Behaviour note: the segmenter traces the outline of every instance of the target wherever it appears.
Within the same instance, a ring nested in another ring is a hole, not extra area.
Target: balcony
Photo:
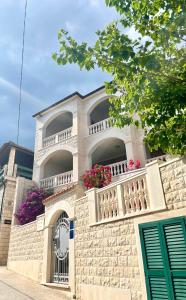
[[[70,172],[67,172],[46,178],[41,180],[40,183],[40,187],[45,189],[52,188],[68,184],[73,182],[73,171],[68,171]]]
[[[72,182],[73,180],[73,157],[71,152],[64,150],[58,150],[51,154],[42,165],[41,168],[41,174],[40,187],[43,188],[52,188],[68,184]]]
[[[45,148],[55,144],[59,143],[68,139],[71,138],[72,134],[73,118],[72,113],[70,112],[62,112],[53,119],[48,123],[46,125],[43,129],[43,134],[42,147]]]
[[[43,148],[45,148],[49,146],[53,145],[68,139],[72,136],[72,127],[71,127],[67,129],[57,133],[57,134],[52,135],[43,139]]]
[[[107,118],[107,119],[101,121],[89,126],[89,135],[92,135],[106,130],[107,129],[111,128],[112,126],[112,120],[111,118]]]
[[[113,123],[111,118],[109,118],[109,111],[111,107],[111,105],[108,99],[105,99],[94,107],[89,116],[89,135],[94,135],[94,134],[102,132],[112,127],[113,126],[112,122]]]

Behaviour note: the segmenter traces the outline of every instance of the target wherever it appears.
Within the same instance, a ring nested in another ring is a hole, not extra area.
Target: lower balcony
[[[41,168],[41,174],[40,187],[45,189],[49,188],[53,188],[71,183],[73,182],[73,156],[71,152],[64,150],[61,150],[54,152],[44,163]]]
[[[70,172],[67,172],[53,176],[43,179],[40,182],[40,187],[45,189],[50,188],[58,187],[59,186],[68,184],[73,182],[73,171],[68,171]]]

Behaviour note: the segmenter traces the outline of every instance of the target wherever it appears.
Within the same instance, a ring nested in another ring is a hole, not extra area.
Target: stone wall
[[[119,300],[122,298],[126,300],[146,300],[145,284],[138,225],[142,223],[184,215],[186,215],[186,200],[185,196],[186,186],[186,172],[185,161],[181,159],[177,159],[159,166],[160,174],[164,195],[166,205],[160,209],[154,205],[152,210],[144,214],[133,216],[127,216],[118,220],[113,220],[103,223],[90,225],[90,210],[88,196],[81,197],[82,190],[78,188],[63,194],[59,194],[53,197],[46,203],[45,224],[45,230],[55,224],[47,222],[47,218],[51,217],[52,222],[55,222],[61,210],[65,209],[67,202],[70,208],[74,207],[75,225],[74,254],[70,253],[70,267],[75,266],[75,274],[72,280],[75,280],[75,292],[77,300],[105,300],[105,295],[107,295],[107,300]],[[47,242],[44,248],[43,241],[43,224],[38,232],[37,221],[23,226],[12,226],[9,253],[8,268],[41,282],[41,270],[47,269],[47,263],[51,246],[51,239],[48,238],[49,233],[45,234]],[[153,201],[158,201],[158,192]],[[43,249],[46,255],[43,258]],[[76,196],[72,193],[78,192]]]
[[[8,258],[8,268],[11,270],[29,277],[40,282],[41,278],[42,267],[43,255],[43,231],[37,231],[37,220],[28,224],[20,226],[21,225],[12,226],[10,238],[10,244]]]
[[[75,206],[75,214],[76,218],[75,227],[75,245],[76,267],[76,291],[77,299],[85,300],[94,299],[95,295],[99,295],[99,288],[100,286],[108,287],[118,288],[116,290],[130,291],[132,300],[145,299],[144,292],[144,287],[142,283],[143,266],[140,258],[139,241],[139,237],[138,226],[134,224],[165,218],[169,218],[178,215],[177,209],[186,207],[186,171],[185,160],[178,159],[160,166],[160,172],[167,209],[162,209],[162,211],[152,213],[145,216],[138,216],[118,221],[110,222],[103,224],[99,224],[92,226],[89,225],[89,213],[88,198],[86,197],[77,200]],[[86,289],[91,289],[93,297],[89,296],[83,291]],[[170,210],[175,210],[171,214]],[[116,291],[112,295],[117,295]],[[125,297],[125,299],[130,299],[130,295],[129,298]],[[113,297],[117,300],[117,296]]]
[[[77,220],[75,224],[76,231],[75,236],[76,273],[77,299],[82,299],[82,285],[90,285],[110,287],[126,290],[131,290],[132,294],[132,299],[142,299],[139,267],[138,260],[134,224],[132,219],[121,221],[113,222],[96,226],[89,227],[88,204],[87,197],[86,197],[76,202],[75,213]]]
[[[7,178],[5,184],[3,199],[1,216],[0,225],[0,265],[6,265],[7,261],[8,253],[9,242],[11,225],[10,222],[11,222],[12,218],[13,207],[14,197],[15,193],[16,183],[15,179],[11,178]],[[9,222],[9,224],[4,224],[8,222]]]
[[[160,171],[165,197],[165,201],[169,210],[173,210],[181,208],[186,206],[186,159],[178,159],[173,162],[169,162],[160,167]]]

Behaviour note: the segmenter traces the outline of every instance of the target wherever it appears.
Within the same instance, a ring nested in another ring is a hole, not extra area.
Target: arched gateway
[[[70,225],[69,220],[67,213],[63,211],[57,220],[55,225],[53,229],[53,257],[52,261],[53,267],[52,266],[53,274],[53,282],[56,283],[68,284],[69,282],[69,223]]]

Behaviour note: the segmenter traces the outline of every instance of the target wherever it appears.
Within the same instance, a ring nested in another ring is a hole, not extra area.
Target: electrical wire
[[[19,143],[20,127],[21,110],[22,98],[22,87],[23,75],[24,57],[25,39],[26,24],[27,10],[27,1],[29,0],[25,0],[24,17],[23,32],[22,39],[22,43],[21,60],[21,64],[20,77],[19,94],[19,99],[18,112],[17,129],[17,144]]]

